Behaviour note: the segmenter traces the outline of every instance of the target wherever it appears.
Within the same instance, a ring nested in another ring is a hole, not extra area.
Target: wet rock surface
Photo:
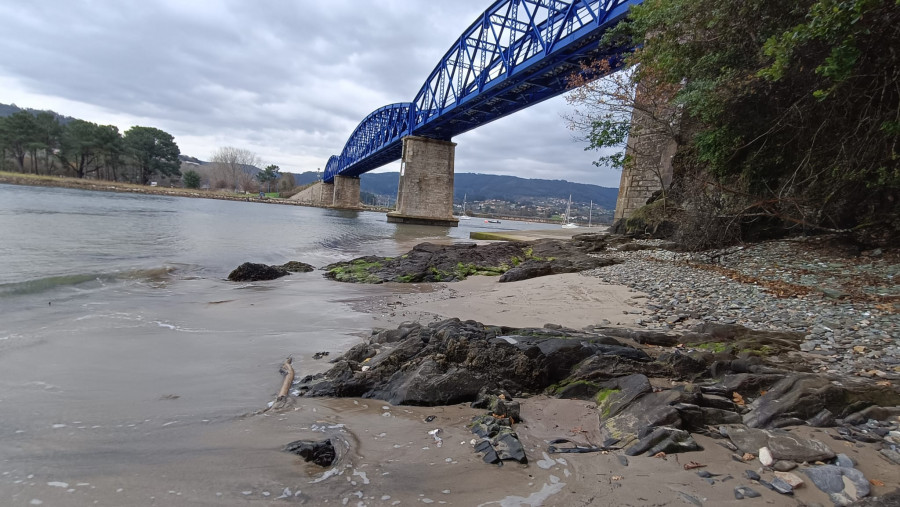
[[[330,439],[320,440],[321,441],[305,440],[297,440],[286,445],[283,450],[297,455],[303,458],[305,461],[310,462],[322,467],[326,467],[331,466],[336,457],[336,451]]]
[[[345,282],[377,284],[387,282],[411,283],[428,282],[450,282],[463,280],[472,275],[502,275],[500,282],[510,282],[554,274],[578,272],[612,264],[618,261],[587,254],[605,249],[605,243],[601,237],[594,241],[573,242],[547,239],[528,242],[502,242],[480,245],[463,243],[448,245],[425,243],[417,245],[407,253],[398,257],[386,257],[368,256],[328,265],[323,268],[326,277]]]
[[[299,261],[290,261],[282,265],[276,266],[255,263],[245,262],[232,271],[228,276],[228,280],[241,282],[273,280],[290,274],[296,272],[309,272],[315,269],[313,266]]]

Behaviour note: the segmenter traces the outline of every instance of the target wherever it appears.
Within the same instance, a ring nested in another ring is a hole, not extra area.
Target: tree
[[[34,115],[30,111],[21,110],[3,119],[2,123],[0,123],[0,138],[2,138],[2,144],[10,151],[18,166],[20,172],[25,172],[24,158],[30,149],[30,144],[34,142],[37,136],[37,126]]]
[[[182,173],[182,178],[185,188],[196,189],[200,187],[201,182],[201,178],[198,172],[193,170],[189,170]]]
[[[259,165],[260,161],[256,154],[248,150],[227,146],[218,148],[211,157],[211,162],[215,164],[220,170],[230,174],[232,183],[234,187],[235,193],[239,191],[238,186],[240,182],[238,176],[240,172],[244,172],[245,169]]]
[[[152,127],[133,126],[124,134],[124,146],[126,152],[138,169],[139,179],[140,184],[148,184],[152,175],[157,174],[165,176],[175,176],[180,175],[179,149],[172,136],[166,132]]]
[[[58,117],[53,113],[45,111],[41,111],[35,117],[35,144],[44,154],[44,169],[47,174],[51,174],[53,169],[53,159],[51,156],[55,150],[59,148],[63,128],[60,124]],[[32,156],[36,156],[36,151]]]
[[[265,169],[259,172],[256,177],[259,182],[267,184],[267,192],[271,191],[270,190],[271,182],[277,180],[280,176],[279,172],[280,168],[276,165],[268,165]]]
[[[83,178],[88,174],[97,170],[100,153],[101,136],[100,127],[96,124],[81,120],[73,120],[67,124],[63,130],[60,142],[60,149],[57,155],[64,168],[78,178]]]
[[[701,209],[703,202],[715,203],[706,219],[730,220],[745,232],[763,221],[801,230],[848,231],[879,224],[900,229],[897,193],[900,183],[900,51],[900,11],[897,0],[801,0],[775,3],[768,0],[647,0],[630,11],[629,22],[620,24],[604,38],[612,45],[638,48],[626,61],[635,68],[635,81],[651,90],[663,86],[659,99],[680,112],[681,142],[675,158],[675,184],[683,202],[681,210]],[[605,124],[591,122],[588,126],[605,135]]]

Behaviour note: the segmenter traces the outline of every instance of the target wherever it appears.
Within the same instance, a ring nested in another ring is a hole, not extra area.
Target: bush
[[[200,188],[201,180],[200,174],[193,170],[189,170],[184,172],[182,177],[185,188],[196,189]]]

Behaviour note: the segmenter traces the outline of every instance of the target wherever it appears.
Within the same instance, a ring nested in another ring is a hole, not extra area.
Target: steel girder
[[[415,135],[444,140],[565,92],[568,88],[567,78],[585,58],[607,57],[617,61],[621,53],[631,48],[619,48],[607,53],[601,52],[598,43],[604,32],[624,18],[631,5],[640,4],[643,0],[497,0],[466,30],[441,59],[411,103],[394,104],[380,108],[364,119],[352,134],[340,155],[330,157],[323,180],[331,182],[335,175],[356,176],[401,158],[403,136]]]

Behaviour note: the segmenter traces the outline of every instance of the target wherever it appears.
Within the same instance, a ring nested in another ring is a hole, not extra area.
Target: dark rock
[[[870,491],[870,485],[861,472],[855,469],[829,465],[806,468],[803,472],[808,476],[813,484],[822,491],[829,494],[834,501],[840,505],[847,505],[853,501],[869,495]],[[852,485],[854,491],[845,491],[845,476]]]
[[[846,454],[840,453],[836,457],[835,465],[846,468],[853,468],[855,465],[854,461],[848,456]]]
[[[786,495],[793,495],[793,487],[782,479],[777,477],[776,477],[770,483],[774,490],[779,493]]]
[[[748,479],[758,481],[761,479],[761,476],[756,472],[752,470],[745,470],[745,474]]]
[[[744,421],[748,426],[760,428],[771,427],[773,422],[786,416],[808,419],[817,415],[825,408],[834,413],[839,413],[851,404],[861,402],[871,405],[892,406],[900,404],[900,394],[886,386],[880,386],[865,382],[854,382],[848,379],[841,385],[836,385],[823,377],[812,375],[801,374],[790,376],[778,382],[765,394],[751,404],[751,409],[744,417]]]
[[[321,359],[328,356],[330,352],[326,351],[322,351],[324,352],[318,352],[314,354],[313,353],[312,359],[317,360]]]
[[[612,328],[600,327],[595,329],[596,331],[609,336],[630,339],[640,344],[670,347],[677,345],[680,339],[679,335],[672,333],[667,333],[645,330],[636,330],[624,328]]]
[[[689,432],[679,429],[671,427],[658,427],[645,437],[640,439],[636,444],[625,450],[625,455],[634,456],[645,453],[652,455],[661,452],[671,454],[683,452],[698,451],[702,449],[691,436]]]
[[[680,401],[683,394],[674,390],[658,392],[645,394],[626,406],[615,416],[605,418],[601,409],[601,433],[604,438],[615,438],[627,443],[637,438],[639,433],[643,430],[663,426],[681,427],[681,421],[677,409],[672,406]]]
[[[770,432],[767,446],[775,460],[790,460],[798,462],[810,462],[828,460],[835,456],[834,452],[826,445],[822,442],[817,440],[798,437],[788,433],[774,432]]]
[[[787,472],[793,470],[798,466],[796,462],[792,461],[784,460],[778,460],[773,464],[772,468],[777,471],[782,472]]]
[[[900,507],[900,488],[890,493],[878,497],[864,498],[852,504],[853,507]]]
[[[258,281],[273,280],[290,274],[287,270],[281,267],[245,262],[232,271],[228,276],[228,280],[237,282]]]
[[[519,281],[552,274],[553,270],[549,262],[543,261],[529,260],[507,271],[497,280],[502,283]]]
[[[620,455],[616,455],[618,459],[618,460],[622,466],[628,466],[629,462],[628,458],[625,456]]]
[[[328,467],[333,463],[336,457],[336,451],[330,439],[320,441],[306,440],[297,440],[286,445],[283,450],[301,456],[305,461],[314,463],[322,467]]]
[[[829,427],[834,426],[835,420],[834,416],[831,411],[827,409],[823,409],[817,414],[805,422],[808,425],[814,427]]]
[[[769,435],[766,431],[747,427],[743,425],[728,425],[720,428],[733,444],[743,453],[748,453],[757,454],[760,448],[766,447],[768,443]]]
[[[523,447],[516,434],[509,432],[500,432],[502,433],[492,440],[491,443],[496,451],[497,455],[500,460],[513,460],[523,464],[527,463],[527,457]]]
[[[368,256],[324,266],[326,277],[345,282],[362,283],[381,283],[389,281],[406,283],[459,281],[476,274],[500,275],[512,269],[517,270],[504,280],[522,279],[549,274],[576,272],[611,264],[619,261],[590,256],[571,242],[560,240],[539,240],[531,242],[501,242],[484,245],[466,244],[439,245],[428,243],[421,243],[400,257],[384,257]]]
[[[283,269],[290,272],[310,272],[315,270],[315,267],[309,264],[297,261],[290,261],[280,266]]]
[[[602,387],[608,391],[604,399],[598,401],[598,409],[601,419],[613,417],[617,415],[626,408],[638,398],[648,393],[652,392],[652,387],[647,377],[639,374],[614,378],[604,383]]]
[[[735,498],[739,500],[746,498],[756,498],[762,495],[751,488],[746,486],[739,486],[734,489]]]
[[[877,420],[881,421],[900,416],[900,407],[883,404],[886,406],[880,406],[876,405],[867,407],[857,412],[852,413],[843,419],[844,424],[858,425],[866,422],[870,420]]]
[[[499,464],[506,460],[513,460],[523,463],[527,463],[527,458],[523,447],[517,436],[511,427],[512,422],[509,418],[498,419],[491,415],[476,416],[470,425],[471,431],[483,439],[475,445],[475,451],[483,454],[483,460],[488,463]]]

